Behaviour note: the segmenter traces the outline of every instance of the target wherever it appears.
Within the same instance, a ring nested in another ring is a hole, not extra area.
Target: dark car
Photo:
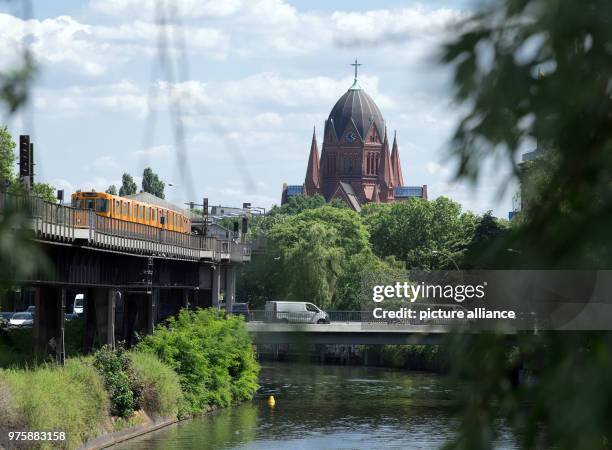
[[[35,315],[36,311],[36,307],[35,305],[31,305],[30,307],[29,305],[25,312],[28,312],[32,314],[33,315]]]
[[[247,303],[234,303],[232,306],[232,314],[238,315],[242,315],[246,318],[245,319],[249,318],[250,314],[250,311]]]

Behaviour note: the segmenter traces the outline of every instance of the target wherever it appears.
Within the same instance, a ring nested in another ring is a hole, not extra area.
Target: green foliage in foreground
[[[52,365],[40,366],[32,370],[17,370],[13,369],[0,371],[0,429],[4,428],[12,430],[66,430],[68,439],[67,447],[76,448],[83,442],[98,435],[104,423],[108,418],[109,402],[102,379],[94,367],[83,359],[69,359],[64,367]]]
[[[229,406],[233,401],[250,400],[258,387],[257,382],[259,367],[256,361],[250,338],[241,318],[235,316],[225,317],[222,312],[210,309],[204,310],[200,309],[194,312],[182,310],[177,319],[170,318],[165,325],[158,326],[153,335],[146,336],[137,346],[138,351],[154,354],[177,372],[186,401],[184,414],[199,414],[214,406]]]

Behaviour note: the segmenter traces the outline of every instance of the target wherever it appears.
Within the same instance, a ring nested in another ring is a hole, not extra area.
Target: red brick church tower
[[[362,204],[369,202],[391,202],[412,197],[427,198],[427,186],[404,186],[397,139],[395,135],[390,151],[385,120],[373,99],[359,85],[357,74],[358,64],[355,60],[355,78],[351,87],[334,105],[325,124],[321,155],[320,159],[315,131],[313,135],[304,185],[284,185],[282,203],[286,202],[288,197],[295,195],[313,195],[320,192],[329,202],[332,198],[340,198],[355,210],[360,210]]]

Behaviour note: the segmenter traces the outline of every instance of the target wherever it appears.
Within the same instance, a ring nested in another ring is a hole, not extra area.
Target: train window
[[[107,199],[101,198],[96,201],[96,211],[105,213],[108,212],[108,203]]]
[[[147,207],[146,210],[146,220],[149,221],[150,219],[150,212],[151,208],[149,207]]]
[[[95,204],[95,200],[93,200],[89,199],[91,200],[86,200],[86,209],[94,209]]]
[[[115,214],[120,214],[121,210],[120,209],[120,202],[117,200],[115,203]]]
[[[156,219],[156,210],[154,207],[152,210],[152,221],[154,221],[155,223]]]

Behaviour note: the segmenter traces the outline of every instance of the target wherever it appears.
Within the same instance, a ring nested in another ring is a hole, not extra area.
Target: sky
[[[406,1],[172,0],[65,0],[25,2],[0,2],[0,71],[12,67],[25,46],[32,52],[39,69],[29,106],[14,117],[0,111],[0,121],[6,122],[15,138],[20,134],[30,134],[35,146],[36,178],[69,192],[81,189],[105,190],[111,183],[119,186],[123,171],[132,174],[139,185],[143,169],[149,165],[166,183],[166,198],[178,205],[208,197],[211,205],[238,206],[245,202],[267,208],[280,202],[282,185],[303,183],[314,126],[321,146],[323,124],[334,104],[352,84],[354,59],[360,62],[359,82],[382,110],[389,132],[397,131],[405,185],[427,185],[430,198],[444,195],[462,204],[464,209],[480,213],[491,210],[500,217],[507,217],[517,185],[507,182],[510,165],[494,160],[483,162],[486,169],[477,185],[454,181],[454,164],[448,153],[449,142],[461,113],[452,101],[451,70],[436,63],[440,45],[452,36],[452,25],[470,13],[471,2],[435,0],[421,3]],[[159,26],[159,18],[166,18],[167,26]]]

